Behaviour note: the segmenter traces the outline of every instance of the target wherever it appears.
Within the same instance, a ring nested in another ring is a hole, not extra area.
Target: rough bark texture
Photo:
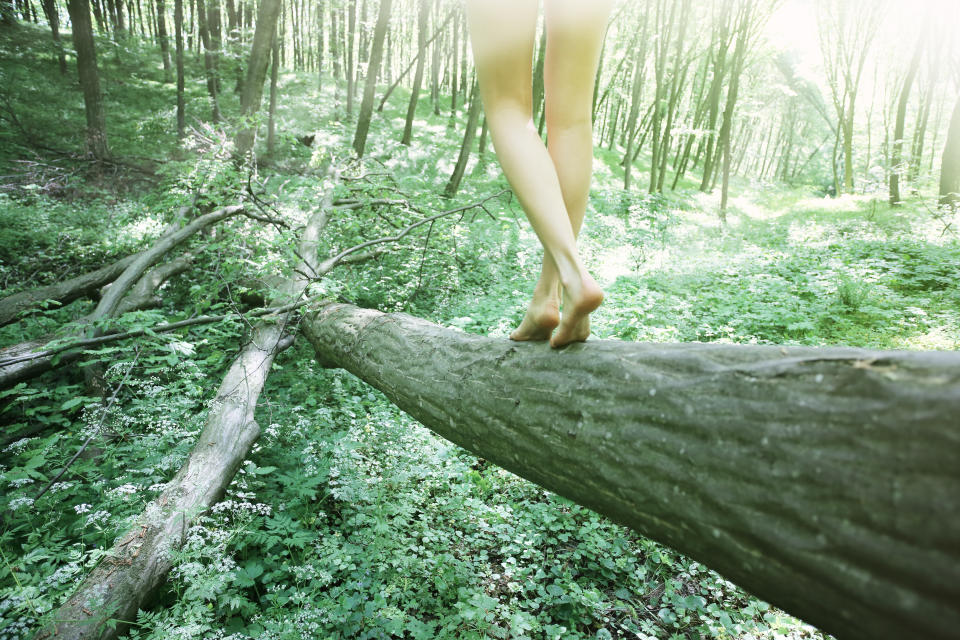
[[[74,593],[55,614],[52,623],[37,632],[37,640],[52,638],[59,640],[115,639],[125,632],[128,622],[134,621],[138,610],[145,607],[172,567],[171,551],[179,547],[196,517],[220,499],[261,430],[253,418],[257,402],[276,354],[291,343],[285,334],[292,313],[288,312],[259,320],[252,330],[250,340],[231,365],[212,403],[205,426],[187,461],[160,496],[148,505],[133,527],[113,545],[104,558],[87,576]],[[306,257],[297,266],[296,275],[285,282],[274,302],[285,304],[299,298],[309,283],[305,273],[315,273],[320,269],[316,257],[319,236],[329,217],[331,186],[326,202],[312,217],[302,232],[298,255]],[[110,621],[121,621],[113,627]]]
[[[33,309],[42,301],[53,300],[63,305],[90,294],[106,284],[116,279],[137,255],[133,255],[96,270],[62,282],[21,292],[7,297],[0,300],[0,326],[4,326],[18,319],[20,315]]]
[[[330,303],[309,315],[303,326],[322,364],[343,367],[384,392],[391,401],[440,435],[501,466],[695,558],[759,596],[843,639],[955,638],[960,624],[960,483],[960,352],[880,352],[855,349],[712,344],[642,344],[591,340],[556,352],[543,343],[519,343],[460,333],[411,317]]]
[[[116,638],[127,626],[122,623],[111,629],[107,620],[132,622],[147,599],[164,580],[171,567],[170,551],[181,544],[195,517],[219,499],[259,434],[259,428],[253,418],[254,410],[281,337],[284,322],[257,328],[252,341],[245,346],[228,371],[214,401],[204,429],[188,460],[158,499],[148,505],[134,527],[113,545],[104,559],[91,571],[77,590],[55,614],[54,623],[38,631],[36,638],[66,640]]]

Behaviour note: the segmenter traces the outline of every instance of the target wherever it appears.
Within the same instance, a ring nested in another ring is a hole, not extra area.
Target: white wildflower
[[[31,505],[34,503],[34,499],[29,497],[22,496],[15,498],[8,503],[8,510],[15,511],[22,507]]]

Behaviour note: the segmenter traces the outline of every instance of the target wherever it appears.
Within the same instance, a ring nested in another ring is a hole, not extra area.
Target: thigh
[[[473,52],[484,107],[489,112],[501,107],[521,107],[529,111],[532,100],[532,60],[539,0],[467,0],[466,7]]]
[[[544,80],[547,122],[556,126],[581,123],[585,117],[589,121],[595,79],[603,39],[614,0],[545,0],[545,20],[547,40],[544,70]]]

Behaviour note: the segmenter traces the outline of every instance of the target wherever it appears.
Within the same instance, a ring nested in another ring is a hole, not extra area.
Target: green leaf
[[[267,466],[263,467],[257,467],[251,471],[256,475],[267,475],[277,470],[277,467],[273,466]]]
[[[83,396],[78,396],[64,402],[59,409],[62,411],[68,410],[82,403],[86,398]]]

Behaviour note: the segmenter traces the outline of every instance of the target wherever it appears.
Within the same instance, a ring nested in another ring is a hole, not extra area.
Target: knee
[[[548,133],[548,137],[569,134],[573,135],[580,134],[590,135],[592,128],[592,115],[589,109],[575,109],[553,108],[547,102],[545,115]]]
[[[485,105],[485,113],[489,127],[493,130],[511,130],[515,131],[526,128],[535,129],[532,114],[532,109],[531,105],[516,101],[502,101],[492,105]]]

